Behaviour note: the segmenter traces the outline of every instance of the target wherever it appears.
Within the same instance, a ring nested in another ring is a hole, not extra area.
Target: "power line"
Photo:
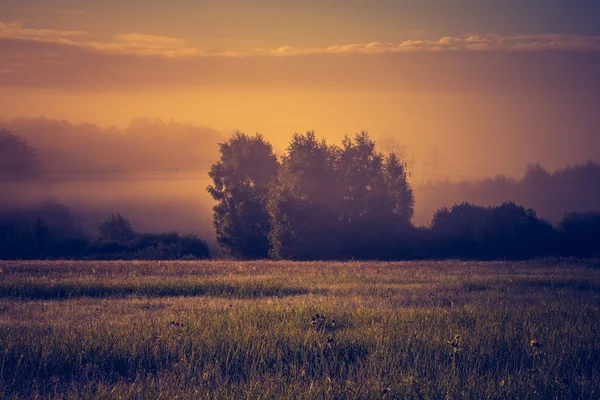
[[[75,174],[116,173],[158,172],[206,172],[210,171],[210,168],[204,167],[199,167],[195,168],[125,168],[103,169],[47,169],[43,171],[49,173],[71,173]],[[421,162],[417,162],[414,161],[407,164],[410,165],[419,165],[454,168],[480,169],[502,171],[525,172],[527,171],[521,168],[499,167],[475,165],[455,164],[444,164]]]
[[[76,175],[95,174],[102,174],[125,173],[131,174],[155,172],[172,173],[199,172],[208,172],[210,168],[202,167],[196,168],[124,168],[102,169],[52,169],[43,171],[49,174],[72,174],[77,176],[71,178],[63,177],[54,177],[50,176],[36,181],[29,181],[29,183],[70,183],[135,182],[174,181],[197,181],[210,179],[208,175],[179,177],[175,176],[116,177],[112,176],[84,178]],[[466,168],[488,170],[504,171],[525,172],[525,169],[511,168],[502,168],[474,165],[442,164],[411,162],[410,165],[420,165],[455,168]],[[432,178],[469,178],[482,179],[491,178],[491,176],[483,175],[460,174],[435,172],[433,173],[422,173],[409,171],[410,177],[415,176],[426,176]],[[0,182],[7,183],[28,183],[13,179],[11,180],[0,180]]]
[[[203,181],[210,180],[210,176],[204,175],[203,176],[179,177],[167,177],[163,176],[159,177],[142,177],[120,178],[113,177],[83,178],[64,178],[54,179],[50,178],[46,179],[25,181],[14,180],[0,180],[1,183],[30,184],[48,184],[71,183],[92,183],[145,182],[169,182],[192,181]],[[435,173],[431,174],[415,172],[416,173],[410,173],[410,176],[426,176],[432,178],[460,178],[483,179],[488,179],[493,177],[482,175],[454,174]]]
[[[71,183],[95,183],[118,182],[139,182],[168,181],[198,181],[211,179],[207,176],[200,177],[149,177],[127,178],[109,178],[105,177],[101,178],[89,179],[78,178],[74,179],[45,179],[24,181],[12,180],[0,180],[0,182],[5,183],[30,184]]]
[[[498,175],[494,176],[482,175],[457,174],[431,173],[426,173],[412,172],[414,173],[409,173],[413,176],[421,176],[435,178],[468,178],[487,179],[494,178],[498,176]]]
[[[492,170],[503,171],[526,172],[526,169],[515,168],[495,167],[487,166],[469,165],[447,164],[429,163],[413,162],[409,164],[411,164],[431,166],[442,167],[468,168],[475,169],[481,169]]]
[[[207,172],[211,169],[204,167],[202,168],[160,168],[138,169],[127,168],[117,169],[45,169],[44,172],[49,173],[99,173],[122,172],[187,172],[192,171],[196,172],[203,171]]]

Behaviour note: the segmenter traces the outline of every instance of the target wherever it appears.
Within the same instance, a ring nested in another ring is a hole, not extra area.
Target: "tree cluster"
[[[68,208],[56,203],[44,203],[32,209],[18,210],[7,212],[0,212],[0,259],[206,259],[211,257],[207,243],[193,235],[180,235],[176,232],[167,232],[158,234],[138,233],[127,219],[119,214],[112,215],[104,219],[98,226],[98,236],[94,240],[77,228]]]
[[[331,145],[316,136],[314,132],[294,135],[284,155],[276,157],[270,144],[260,135],[250,136],[239,132],[221,146],[221,159],[213,165],[210,174],[214,184],[207,188],[217,203],[214,209],[214,222],[219,247],[225,255],[241,259],[265,258],[303,260],[344,259],[404,259],[447,258],[474,259],[526,259],[534,257],[557,256],[591,257],[600,255],[600,213],[569,213],[556,228],[537,216],[535,211],[510,202],[495,206],[486,207],[465,203],[439,209],[428,226],[416,228],[410,222],[413,213],[414,197],[407,179],[406,165],[393,153],[384,155],[376,150],[375,144],[365,132],[344,139],[341,145]]]
[[[34,148],[24,139],[4,129],[0,129],[0,186],[4,183],[22,180],[24,181],[36,179],[41,177],[43,168],[42,164]]]
[[[225,254],[238,258],[315,259],[382,258],[401,258],[413,228],[410,222],[414,204],[413,192],[408,184],[405,165],[394,153],[384,155],[376,150],[375,144],[364,131],[353,138],[346,137],[340,145],[331,145],[316,136],[314,132],[294,135],[284,155],[278,159],[269,143],[260,135],[251,136],[238,132],[227,142],[221,144],[221,159],[212,166],[210,173],[213,183],[207,190],[218,203],[214,209],[214,222],[219,246]]]
[[[455,205],[450,208],[442,208],[436,212],[428,229],[429,254],[436,258],[498,259],[524,259],[558,254],[551,254],[557,243],[558,237],[551,224],[538,218],[534,210],[527,209],[512,202],[508,202],[497,206],[485,207],[464,203]]]
[[[549,220],[554,224],[558,224],[564,216],[565,211],[574,212],[585,212],[591,210],[600,211],[600,162],[590,161],[584,164],[567,166],[551,172],[545,169],[539,164],[528,165],[521,179],[509,178],[501,175],[480,180],[449,181],[439,180],[423,184],[415,185],[415,192],[420,204],[414,218],[422,222],[431,217],[436,210],[445,205],[469,202],[489,206],[499,204],[504,201],[511,200],[526,207],[535,209],[539,216]]]

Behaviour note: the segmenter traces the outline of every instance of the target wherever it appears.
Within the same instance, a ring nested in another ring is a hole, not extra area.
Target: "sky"
[[[588,0],[244,0],[26,0],[3,0],[0,4],[0,118],[43,117],[126,126],[131,119],[144,116],[207,126],[226,132],[236,129],[263,133],[281,150],[293,132],[312,129],[334,141],[346,134],[368,129],[375,137],[392,135],[422,162],[479,166],[493,172],[523,168],[527,163],[539,161],[552,168],[585,161],[600,154],[598,106],[600,102],[600,2]],[[473,168],[455,173],[474,174]]]

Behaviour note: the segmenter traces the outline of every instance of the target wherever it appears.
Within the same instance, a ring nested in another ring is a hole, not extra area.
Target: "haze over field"
[[[421,186],[427,182],[445,180],[472,180],[501,174],[521,179],[528,164],[537,162],[550,171],[596,159],[600,153],[600,113],[600,6],[588,1],[519,1],[487,2],[464,0],[289,1],[285,0],[229,1],[224,2],[180,0],[170,2],[120,1],[4,1],[0,6],[0,124],[29,141],[53,176],[52,195],[77,209],[91,227],[100,215],[115,211],[126,213],[141,230],[177,229],[211,236],[210,215],[211,202],[205,191],[208,167],[218,158],[216,145],[236,130],[262,133],[282,155],[293,133],[313,130],[331,142],[339,142],[345,135],[368,129],[382,151],[404,149],[404,159],[409,163],[410,181],[416,192],[415,224],[425,224],[438,207],[465,200],[491,204],[515,199],[531,207],[550,201],[560,202],[540,214],[556,223],[564,212],[598,208],[597,196],[574,207],[567,199],[536,199],[506,191],[499,195],[479,194],[438,186]]]

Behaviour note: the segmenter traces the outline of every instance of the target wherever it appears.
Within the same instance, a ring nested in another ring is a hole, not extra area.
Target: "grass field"
[[[600,398],[600,263],[557,260],[522,263],[428,262],[387,263],[369,262],[327,263],[249,262],[0,262],[0,398],[182,398],[405,399],[485,398],[504,399]]]

